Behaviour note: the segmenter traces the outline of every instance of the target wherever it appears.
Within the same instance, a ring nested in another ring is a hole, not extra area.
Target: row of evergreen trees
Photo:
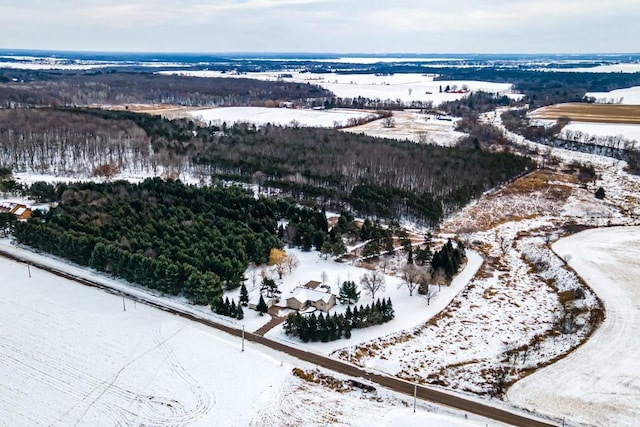
[[[212,311],[216,313],[221,315],[231,317],[240,320],[244,319],[244,313],[241,303],[236,304],[234,300],[229,301],[228,297],[223,300],[219,299],[214,302],[211,307]]]
[[[388,322],[394,318],[394,310],[390,299],[384,300],[378,299],[374,304],[356,307],[352,310],[348,307],[344,314],[325,315],[321,312],[317,317],[314,312],[309,316],[305,316],[298,313],[291,313],[285,322],[283,327],[287,335],[299,337],[304,342],[315,341],[328,342],[343,338],[350,339],[352,328],[363,328]]]

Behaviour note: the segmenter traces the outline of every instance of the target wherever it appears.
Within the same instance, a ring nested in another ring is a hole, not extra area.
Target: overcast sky
[[[406,52],[421,53],[607,53],[640,51],[640,0],[367,0],[34,0],[0,0],[0,48],[154,52],[355,52],[378,53]]]

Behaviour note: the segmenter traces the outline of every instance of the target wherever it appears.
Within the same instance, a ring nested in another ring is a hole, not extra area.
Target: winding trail
[[[531,415],[523,411],[500,408],[477,400],[472,400],[463,396],[414,384],[398,378],[371,372],[351,364],[280,343],[254,333],[245,332],[244,336],[247,341],[254,342],[324,368],[349,376],[364,378],[379,385],[410,396],[415,395],[420,399],[444,405],[501,422],[516,426],[531,427],[542,427],[559,425],[559,423]],[[113,294],[125,296],[130,299],[171,313],[193,321],[222,331],[237,337],[242,337],[242,330],[216,323],[188,311],[166,306],[138,295],[129,294],[125,292],[113,289],[105,285],[73,275],[52,267],[35,262],[29,261],[30,266],[44,270],[63,278],[88,286],[101,289]],[[13,253],[0,249],[0,256],[19,262],[25,262],[22,258]]]
[[[640,227],[618,227],[588,230],[560,240],[553,245],[553,249],[575,269],[603,301],[607,315],[604,321],[587,342],[563,359],[530,375],[512,386],[506,396],[510,402],[526,408],[534,408],[539,412],[561,416],[572,423],[600,426],[608,425],[625,426],[640,426],[640,276]]]

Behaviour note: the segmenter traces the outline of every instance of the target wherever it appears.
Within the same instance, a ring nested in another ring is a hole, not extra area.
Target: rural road
[[[253,333],[244,332],[244,336],[246,340],[262,345],[324,368],[346,375],[366,379],[379,385],[410,396],[414,396],[414,386],[417,398],[444,405],[511,425],[527,427],[550,426],[559,425],[549,421],[530,416],[523,412],[512,412],[505,409],[498,408],[457,395],[421,386],[390,376],[370,372],[351,364],[283,344]],[[207,319],[202,318],[193,313],[166,306],[154,301],[135,295],[113,289],[105,285],[70,274],[58,269],[35,262],[29,261],[30,265],[66,279],[88,286],[101,289],[113,294],[125,295],[132,300],[142,303],[222,331],[239,338],[243,334],[242,330],[219,324]],[[0,256],[19,262],[25,262],[23,259],[10,252],[0,249]]]

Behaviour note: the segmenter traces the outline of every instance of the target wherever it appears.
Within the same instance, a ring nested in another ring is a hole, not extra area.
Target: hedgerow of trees
[[[135,103],[158,104],[173,104],[189,106],[260,106],[281,101],[296,101],[304,105],[314,99],[320,104],[333,96],[331,92],[316,85],[274,81],[265,81],[246,78],[207,78],[157,74],[146,72],[122,72],[112,70],[89,72],[54,72],[22,73],[23,81],[0,83],[0,105],[5,107],[79,105],[102,104],[130,104]]]
[[[298,337],[304,342],[315,341],[327,342],[351,337],[351,330],[355,328],[364,328],[385,323],[393,319],[395,315],[393,307],[390,299],[384,300],[379,299],[374,303],[366,306],[354,307],[353,312],[349,306],[344,314],[325,315],[321,312],[317,317],[314,312],[308,316],[297,313],[291,313],[283,325],[284,330],[287,335]]]

